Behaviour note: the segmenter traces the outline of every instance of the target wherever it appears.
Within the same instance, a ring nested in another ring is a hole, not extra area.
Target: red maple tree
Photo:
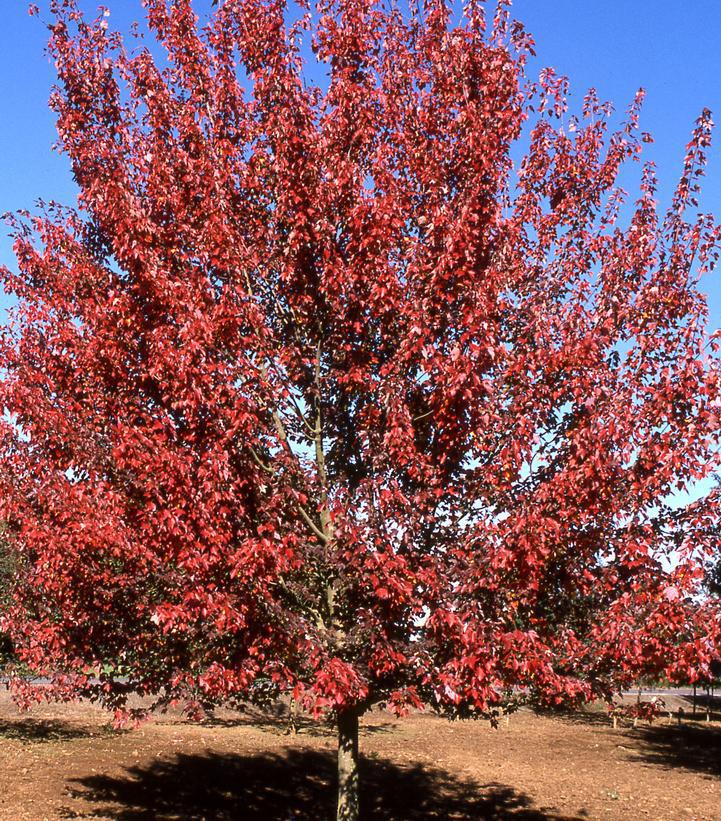
[[[637,201],[625,205],[617,181],[622,165],[640,156],[639,95],[617,132],[609,129],[610,109],[589,92],[577,118],[567,111],[565,81],[548,70],[533,84],[524,70],[534,43],[501,2],[490,21],[477,1],[459,15],[441,1],[402,10],[362,0],[324,0],[312,9],[275,0],[223,0],[201,27],[189,0],[144,0],[154,46],[128,49],[102,16],[88,22],[72,0],[53,0],[50,48],[60,80],[51,102],[80,193],[76,211],[49,204],[39,216],[14,218],[18,270],[2,276],[18,303],[1,339],[0,511],[16,554],[15,598],[4,619],[22,661],[53,680],[56,694],[86,695],[122,712],[129,692],[200,706],[290,692],[308,709],[331,711],[339,731],[339,818],[357,817],[357,717],[377,702],[398,710],[424,704],[452,715],[494,716],[519,692],[551,704],[606,696],[641,673],[703,667],[711,659],[718,617],[695,600],[716,512],[702,502],[679,508],[668,500],[714,469],[719,415],[719,368],[695,276],[713,265],[719,233],[711,217],[691,213],[712,125],[707,111],[697,122],[671,208],[658,215],[652,164],[644,166]]]

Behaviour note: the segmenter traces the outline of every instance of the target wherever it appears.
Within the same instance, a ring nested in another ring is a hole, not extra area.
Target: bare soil
[[[451,722],[420,713],[398,721],[384,712],[372,712],[362,719],[362,799],[366,819],[557,819],[652,819],[662,821],[721,819],[721,722],[685,719],[681,726],[675,719],[614,730],[603,711],[550,717],[523,710],[495,730],[481,722]],[[75,818],[118,819],[244,819],[321,821],[333,816],[334,736],[325,725],[303,719],[297,736],[288,736],[284,715],[219,711],[213,719],[199,725],[187,722],[177,715],[164,715],[134,731],[116,732],[108,728],[107,715],[89,705],[52,705],[20,715],[4,691],[0,695],[0,819],[14,821]]]

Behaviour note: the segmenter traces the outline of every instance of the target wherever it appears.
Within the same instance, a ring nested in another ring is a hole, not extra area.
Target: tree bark
[[[337,821],[358,821],[359,815],[358,739],[358,712],[352,709],[339,712],[337,716],[338,740],[338,788]]]

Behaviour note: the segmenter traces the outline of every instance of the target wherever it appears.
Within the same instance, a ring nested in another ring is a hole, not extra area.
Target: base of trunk
[[[338,788],[337,821],[358,821],[359,815],[358,739],[359,713],[353,710],[338,712],[337,718],[338,738]]]

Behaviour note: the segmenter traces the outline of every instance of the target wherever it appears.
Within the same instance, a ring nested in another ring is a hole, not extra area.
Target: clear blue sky
[[[536,39],[539,65],[550,65],[570,77],[577,102],[590,85],[597,88],[602,98],[611,100],[622,112],[640,85],[647,89],[641,128],[653,133],[655,141],[646,154],[657,162],[661,186],[662,205],[667,201],[679,173],[684,149],[694,121],[704,106],[711,108],[719,122],[701,207],[714,212],[721,221],[721,4],[718,0],[693,0],[685,3],[674,0],[514,0],[514,16],[523,21]],[[55,73],[43,52],[47,31],[40,19],[28,17],[25,0],[5,0],[0,13],[0,212],[31,207],[37,197],[73,203],[74,190],[65,159],[50,151],[55,137],[54,122],[46,103]],[[130,22],[142,14],[139,0],[104,0],[111,11],[110,23],[124,31]],[[712,325],[721,327],[721,271],[704,282],[704,289],[709,293]],[[0,237],[0,261],[11,262],[9,241]],[[93,9],[97,3],[83,2],[84,7]]]

